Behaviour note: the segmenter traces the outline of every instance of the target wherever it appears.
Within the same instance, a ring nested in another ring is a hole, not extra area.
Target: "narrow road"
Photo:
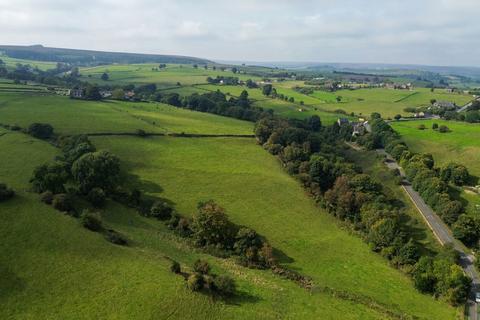
[[[477,98],[472,101],[468,103],[456,111],[459,113],[462,112],[466,110],[472,105],[474,101],[480,101],[480,98]]]
[[[398,169],[403,179],[403,188],[422,216],[434,235],[442,246],[446,244],[452,244],[455,249],[459,252],[460,258],[459,264],[461,265],[465,272],[472,280],[472,288],[469,299],[467,303],[469,318],[471,320],[477,320],[477,305],[475,302],[475,293],[480,290],[480,277],[474,266],[474,262],[475,258],[472,253],[453,237],[449,228],[431,208],[426,204],[418,193],[412,187],[406,178],[403,170],[393,158],[383,149],[376,149],[377,153],[384,156],[387,167],[391,169]]]

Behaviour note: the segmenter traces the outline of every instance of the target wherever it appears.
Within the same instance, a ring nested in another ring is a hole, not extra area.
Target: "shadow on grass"
[[[258,303],[261,299],[260,297],[252,295],[247,292],[243,291],[237,291],[236,295],[232,297],[225,298],[221,298],[219,297],[214,299],[224,300],[223,301],[228,305],[233,305],[238,306],[249,303]]]

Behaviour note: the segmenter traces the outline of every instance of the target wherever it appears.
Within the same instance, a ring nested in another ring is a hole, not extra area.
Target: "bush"
[[[204,282],[203,276],[199,274],[191,274],[188,278],[187,282],[187,286],[190,290],[195,291],[199,291],[203,288]]]
[[[102,222],[98,213],[95,213],[88,210],[84,210],[81,216],[80,221],[83,227],[92,231],[97,232],[103,230]]]
[[[0,202],[3,201],[7,200],[11,198],[15,195],[15,192],[5,184],[1,183],[0,184]]]
[[[420,130],[425,130],[426,128],[427,127],[423,124],[421,124],[416,127]]]
[[[124,246],[128,244],[128,241],[126,237],[119,233],[113,230],[107,230],[105,234],[105,238],[111,243],[119,245]]]
[[[181,273],[181,268],[180,264],[176,261],[172,261],[171,266],[170,264],[170,268],[171,272],[178,274]]]
[[[435,130],[437,130],[439,126],[438,125],[437,123],[433,123],[432,125],[432,129]]]
[[[94,188],[92,189],[91,189],[87,196],[87,200],[95,207],[99,208],[103,206],[105,204],[106,198],[105,192],[100,188]]]
[[[53,136],[53,127],[49,124],[37,123],[33,123],[28,127],[27,132],[27,133],[36,138],[43,139],[47,139]]]
[[[40,197],[41,202],[45,203],[46,204],[52,204],[54,196],[52,192],[50,191],[46,191],[41,194]]]
[[[198,273],[206,275],[207,273],[208,275],[210,271],[210,267],[208,263],[208,262],[198,259],[200,260],[196,260],[193,266],[194,271]]]
[[[214,278],[214,286],[217,291],[221,294],[225,296],[231,296],[235,294],[236,288],[235,281],[230,277],[226,275],[220,275]]]
[[[173,210],[169,204],[164,201],[158,201],[153,204],[153,205],[150,210],[150,216],[154,217],[160,220],[166,220],[171,218],[172,216]]]
[[[57,194],[53,196],[52,205],[56,210],[67,212],[71,210],[72,210],[73,206],[71,197],[67,194],[61,193],[62,194]]]
[[[450,131],[448,127],[444,125],[441,125],[438,130],[440,133],[446,133]]]

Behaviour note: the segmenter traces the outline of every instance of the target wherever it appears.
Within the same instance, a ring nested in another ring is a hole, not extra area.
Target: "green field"
[[[423,88],[416,88],[412,91],[404,90],[397,90],[382,88],[375,88],[373,89],[343,90],[336,91],[334,94],[342,97],[342,102],[338,103],[328,103],[321,105],[321,108],[329,110],[343,109],[349,113],[354,112],[359,115],[363,115],[367,116],[374,112],[379,112],[386,118],[392,118],[397,114],[407,115],[403,109],[407,107],[416,107],[429,105],[431,99],[435,99],[439,101],[443,100],[457,103],[459,105],[463,105],[472,100],[474,98],[469,95],[453,93],[448,93],[441,89],[437,89],[432,93],[429,89]],[[323,95],[326,93],[317,91],[313,96],[317,94]]]
[[[71,134],[109,132],[116,133],[127,132],[134,133],[138,129],[153,133],[183,132],[221,134],[252,134],[253,124],[248,122],[187,110],[181,109],[166,105],[154,103],[135,103],[112,101],[94,102],[75,100],[60,96],[22,95],[14,93],[2,93],[0,97],[0,124],[16,124],[22,127],[26,127],[33,122],[43,122],[50,123],[58,134]]]
[[[171,199],[182,214],[190,216],[199,200],[214,199],[226,209],[233,222],[256,229],[283,253],[281,262],[293,269],[312,277],[319,290],[308,292],[289,281],[280,279],[269,271],[251,270],[237,266],[233,262],[201,254],[176,237],[159,222],[141,217],[129,209],[110,202],[102,216],[109,226],[126,235],[133,242],[130,247],[118,247],[107,242],[99,235],[81,228],[75,219],[63,215],[40,203],[37,196],[29,192],[28,180],[34,167],[54,157],[58,151],[50,145],[25,135],[0,129],[0,149],[9,151],[0,153],[0,181],[8,183],[17,191],[18,196],[0,205],[2,240],[1,244],[0,269],[4,288],[0,297],[0,317],[8,319],[58,318],[65,319],[150,319],[154,318],[189,319],[339,319],[386,319],[386,314],[372,308],[369,301],[373,301],[387,309],[424,319],[453,319],[460,311],[415,290],[409,277],[388,265],[387,261],[371,251],[360,238],[341,229],[335,219],[316,207],[297,182],[283,171],[277,160],[261,148],[250,138],[99,137],[91,138],[98,149],[108,149],[120,157],[123,167],[131,176],[130,182],[148,193]],[[60,134],[97,132],[133,132],[137,129],[156,132],[251,133],[252,123],[155,104],[77,101],[55,96],[1,94],[0,99],[0,122],[17,123],[23,126],[35,121],[50,122]],[[232,301],[215,301],[206,296],[188,291],[183,280],[169,271],[169,262],[166,255],[189,267],[198,256],[208,259],[216,273],[228,273],[236,278],[241,295]],[[357,297],[351,301],[319,289],[329,287],[335,292],[346,292]]]
[[[47,144],[17,133],[9,133],[0,137],[0,147],[10,151],[1,155],[0,178],[17,190],[18,196],[9,202],[0,204],[2,240],[0,244],[0,276],[2,280],[2,294],[0,298],[0,318],[5,319],[155,319],[167,317],[174,319],[251,319],[260,316],[265,319],[277,319],[279,315],[299,318],[310,317],[314,314],[321,314],[332,320],[338,314],[342,314],[347,319],[355,319],[359,316],[370,319],[382,319],[381,315],[365,307],[336,299],[326,294],[309,295],[292,283],[278,279],[269,273],[236,267],[232,262],[213,258],[197,253],[171,235],[161,223],[140,217],[137,213],[111,203],[102,215],[108,225],[126,234],[133,243],[131,247],[118,247],[107,242],[100,235],[83,229],[75,219],[63,215],[40,203],[37,195],[27,192],[30,173],[35,166],[49,160],[56,154],[56,150]],[[206,258],[213,264],[215,272],[226,273],[236,276],[241,297],[226,303],[220,301],[216,302],[204,295],[193,293],[186,289],[183,279],[169,271],[170,263],[166,255],[188,265],[198,258]],[[309,304],[308,309],[303,308],[305,303]]]
[[[256,77],[243,74],[235,74],[230,71],[213,70],[210,68],[206,71],[201,65],[197,69],[190,65],[169,64],[166,68],[159,71],[153,71],[152,68],[157,68],[159,64],[136,64],[122,65],[112,65],[80,68],[81,79],[85,81],[95,82],[100,84],[119,85],[134,83],[139,84],[154,83],[161,87],[170,87],[175,86],[178,82],[182,85],[206,84],[207,77],[225,76],[226,77],[237,77],[242,80],[253,79],[259,79]],[[105,81],[101,80],[101,75],[105,72],[109,73],[109,80]]]
[[[404,121],[391,123],[392,127],[399,133],[412,151],[430,153],[434,156],[436,163],[441,166],[450,162],[454,162],[462,164],[466,166],[471,174],[480,177],[480,125],[467,123],[441,120],[426,120],[424,121]],[[468,211],[480,215],[479,211],[475,209],[475,205],[480,203],[480,196],[470,193],[462,192],[460,196],[468,202]],[[431,129],[433,123],[440,125],[446,125],[452,131],[447,133],[440,133]],[[424,124],[427,129],[422,131],[418,129],[419,124]]]
[[[14,68],[18,63],[23,64],[28,64],[33,67],[37,67],[39,69],[44,71],[50,69],[54,69],[56,66],[56,62],[39,61],[20,59],[12,58],[7,56],[1,55],[0,54],[0,59],[10,68]]]

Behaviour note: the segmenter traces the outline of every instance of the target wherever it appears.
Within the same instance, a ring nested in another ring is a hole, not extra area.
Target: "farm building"
[[[70,96],[71,98],[80,99],[84,98],[85,92],[83,89],[74,89],[70,90]]]

